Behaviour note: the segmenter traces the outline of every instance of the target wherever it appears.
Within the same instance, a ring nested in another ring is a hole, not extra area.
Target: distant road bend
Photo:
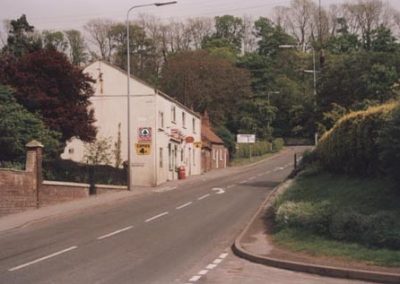
[[[290,147],[271,158],[250,166],[223,170],[182,182],[177,189],[166,191],[157,191],[81,212],[82,213],[43,222],[0,234],[0,283],[141,283],[189,283],[191,277],[220,255],[224,256],[235,238],[243,228],[272,189],[287,177],[293,167],[293,153],[302,153],[305,147]]]

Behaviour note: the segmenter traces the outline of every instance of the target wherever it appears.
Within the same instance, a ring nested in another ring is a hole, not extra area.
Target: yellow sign
[[[137,143],[136,146],[136,151],[137,155],[150,155],[151,153],[151,144],[147,143]]]
[[[195,148],[201,148],[202,146],[202,142],[195,142],[193,143]]]

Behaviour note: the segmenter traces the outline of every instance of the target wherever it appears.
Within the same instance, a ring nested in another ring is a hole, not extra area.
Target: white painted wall
[[[201,141],[201,125],[199,116],[169,97],[156,91],[141,81],[131,78],[130,84],[131,88],[131,118],[133,185],[152,186],[178,178],[174,167],[170,170],[169,164],[170,160],[168,148],[170,144],[177,147],[177,160],[175,166],[185,165],[186,174],[196,175],[201,173],[201,150],[194,148],[192,144],[170,142],[171,129],[178,129],[185,136],[193,136],[195,141]],[[106,63],[99,61],[88,65],[84,71],[92,76],[96,81],[93,85],[95,93],[91,100],[95,113],[96,120],[95,125],[98,129],[97,138],[110,138],[113,146],[117,139],[118,133],[118,125],[121,124],[121,155],[123,160],[127,160],[127,81],[125,72]],[[138,127],[150,127],[152,130],[151,155],[137,155],[135,146],[138,141]],[[85,162],[83,158],[85,153],[84,144],[81,140],[73,138],[68,143],[61,157],[79,162]],[[171,109],[174,105],[176,109],[176,121],[172,123]],[[160,126],[159,112],[164,113],[164,127]],[[185,112],[186,127],[183,127],[182,112]],[[195,120],[196,128],[194,134],[191,119]],[[183,148],[184,158],[181,162],[181,152]],[[162,148],[162,157],[159,155]],[[116,161],[113,156],[112,162]],[[160,163],[162,160],[162,168]]]

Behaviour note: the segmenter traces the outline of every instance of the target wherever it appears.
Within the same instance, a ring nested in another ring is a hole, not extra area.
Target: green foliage
[[[40,49],[42,45],[40,38],[36,38],[34,35],[34,27],[29,24],[27,20],[25,15],[23,14],[20,18],[10,21],[10,28],[7,40],[7,45],[3,48],[3,52],[11,55],[17,57],[21,57],[26,54]]]
[[[284,147],[284,143],[285,143],[283,138],[277,138],[272,141],[272,149],[274,152],[278,152],[279,151]]]
[[[256,143],[248,144],[237,144],[237,149],[235,155],[234,154],[235,159],[246,158],[250,158],[250,152],[252,157],[253,157],[265,155],[266,153],[270,153],[274,151],[278,151],[281,149],[275,148],[274,149],[272,143],[265,141],[257,141]],[[277,140],[276,145],[278,147],[280,146],[280,142],[278,141]]]
[[[383,168],[386,173],[394,179],[400,184],[400,124],[400,106],[397,106],[392,113],[388,121],[384,124],[382,128],[377,142],[380,150],[379,158]]]
[[[372,107],[365,111],[361,111],[348,114],[338,121],[338,123],[320,139],[317,149],[316,149],[319,160],[322,166],[332,172],[360,175],[364,176],[375,175],[380,172],[379,148],[377,142],[380,130],[385,126],[391,113],[396,106],[395,102],[377,107]]]
[[[223,140],[224,144],[228,149],[229,150],[230,156],[232,156],[235,150],[235,136],[224,126],[220,126],[215,129],[215,133]]]
[[[23,106],[19,105],[13,97],[11,91],[3,85],[0,85],[0,150],[0,161],[13,161],[24,162],[26,155],[26,150],[25,145],[30,141],[35,139],[43,143],[45,151],[44,156],[45,159],[53,158],[60,154],[61,150],[62,150],[59,141],[61,135],[54,131],[49,130],[40,119],[38,116],[27,111]]]
[[[85,149],[84,153],[83,160],[89,164],[94,165],[98,165],[102,164],[105,165],[109,165],[111,162],[112,155],[111,142],[111,137],[106,138],[102,137],[101,137],[99,138],[98,138],[94,141],[90,143],[86,143],[85,145]]]
[[[313,175],[300,175],[292,186],[278,198],[274,205],[275,211],[275,219],[278,230],[295,229],[341,241],[355,242],[370,247],[384,247],[394,249],[400,249],[400,224],[399,220],[400,214],[398,204],[400,197],[395,184],[388,181],[376,179],[357,179],[323,173],[317,173]]]
[[[71,182],[86,183],[90,183],[90,179],[89,172],[92,171],[94,175],[94,183],[99,184],[126,185],[127,179],[127,170],[105,165],[91,165],[79,163],[74,162],[70,160],[54,160],[52,161],[45,161],[43,164],[43,173],[46,180],[62,181]]]

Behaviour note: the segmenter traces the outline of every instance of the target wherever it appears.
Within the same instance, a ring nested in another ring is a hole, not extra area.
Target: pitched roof
[[[205,125],[202,125],[201,135],[202,139],[202,141],[209,142],[213,144],[221,144],[223,145],[224,143],[221,138],[214,133],[211,129],[211,128]]]
[[[159,90],[155,88],[148,83],[141,79],[131,74],[130,73],[130,78],[131,78],[144,85],[150,88],[154,88],[155,93],[174,103],[193,115],[201,119],[201,115],[178,101],[174,98],[173,98]],[[88,67],[92,65],[100,62],[110,67],[115,69],[121,73],[122,73],[125,77],[127,72],[121,68],[104,60],[97,60],[85,66],[84,70]]]

